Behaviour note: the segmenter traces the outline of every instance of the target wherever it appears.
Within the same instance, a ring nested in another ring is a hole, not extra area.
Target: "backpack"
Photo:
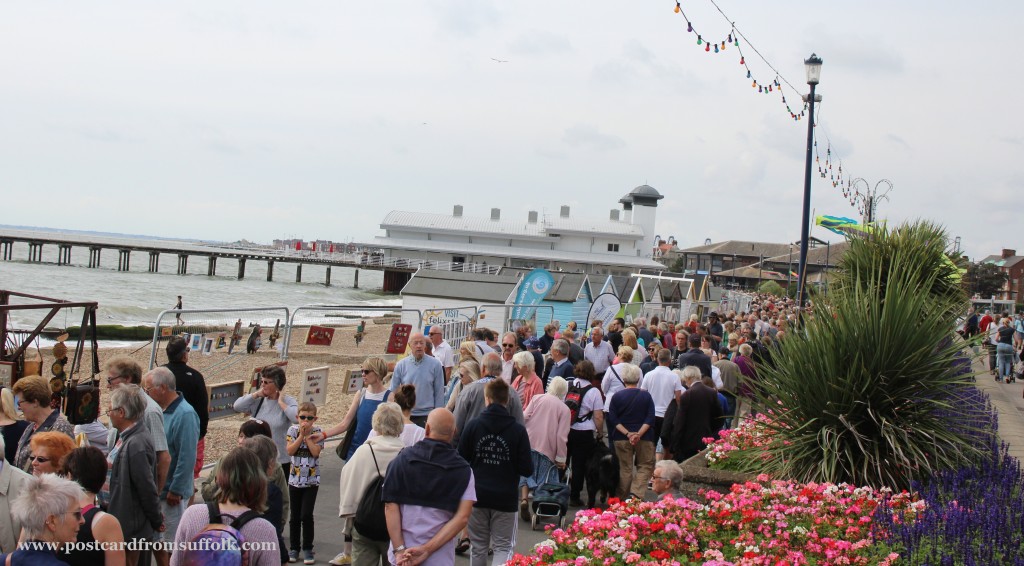
[[[581,409],[583,401],[586,395],[594,386],[585,384],[582,388],[577,385],[578,381],[574,379],[569,386],[564,401],[570,410],[571,419],[571,423],[574,424],[590,420],[593,416],[593,410],[584,417],[579,417],[579,413]]]
[[[209,519],[208,525],[193,537],[189,547],[184,551],[183,566],[248,566],[249,562],[248,550],[245,546],[245,538],[240,531],[251,520],[261,516],[254,510],[247,511],[232,520],[230,525],[225,524],[217,502],[206,502]]]
[[[368,444],[377,470],[378,476],[372,480],[365,490],[360,500],[352,523],[362,536],[378,542],[390,541],[390,537],[387,528],[386,518],[382,496],[384,477],[381,473],[372,446]]]

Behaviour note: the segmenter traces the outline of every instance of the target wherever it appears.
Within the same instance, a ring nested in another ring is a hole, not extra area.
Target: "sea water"
[[[85,245],[73,247],[70,265],[57,265],[57,245],[44,245],[41,263],[28,263],[28,244],[14,243],[12,261],[0,261],[0,289],[75,302],[98,302],[97,324],[142,325],[152,326],[161,311],[175,308],[178,294],[182,296],[183,309],[204,309],[285,306],[293,309],[299,306],[317,304],[369,306],[398,306],[402,302],[399,296],[381,293],[383,274],[379,271],[359,269],[359,289],[353,288],[355,269],[333,266],[331,274],[331,286],[325,286],[326,266],[317,264],[302,264],[302,283],[295,283],[297,263],[274,262],[273,281],[267,282],[267,262],[247,259],[245,279],[237,279],[238,261],[230,258],[217,258],[217,276],[207,276],[208,263],[205,256],[191,255],[186,275],[177,275],[177,255],[168,253],[161,254],[158,273],[148,273],[149,252],[132,252],[129,272],[118,271],[118,251],[110,248],[102,250],[100,268],[88,268],[89,247]],[[10,310],[8,327],[12,329],[33,329],[48,311],[34,310]],[[83,309],[62,309],[47,326],[61,328],[80,325]],[[154,240],[124,239],[126,245],[153,245]],[[11,304],[34,302],[12,297]],[[89,240],[88,236],[77,235],[76,239]],[[107,242],[111,238],[96,238]],[[51,238],[59,235],[47,233]]]

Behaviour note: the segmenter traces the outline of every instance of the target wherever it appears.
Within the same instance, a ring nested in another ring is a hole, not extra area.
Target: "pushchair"
[[[565,518],[569,508],[570,490],[569,481],[571,473],[567,471],[565,483],[560,483],[559,478],[559,469],[555,466],[550,467],[545,483],[540,484],[534,491],[532,503],[532,509],[531,530],[536,530],[539,522],[556,522],[559,528],[564,528]]]

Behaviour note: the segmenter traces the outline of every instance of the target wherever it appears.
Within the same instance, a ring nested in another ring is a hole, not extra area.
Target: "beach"
[[[361,362],[371,355],[394,359],[383,352],[395,317],[365,318],[365,328],[361,345],[355,343],[356,326],[350,322],[332,326],[334,334],[330,345],[305,345],[309,327],[297,327],[292,330],[291,345],[286,371],[288,379],[283,394],[299,398],[306,369],[328,367],[327,402],[318,408],[319,425],[325,429],[341,421],[355,396],[346,392],[350,370],[359,370]],[[254,354],[246,354],[246,340],[249,329],[243,328],[243,339],[229,354],[227,347],[213,348],[208,356],[200,351],[190,352],[188,364],[203,373],[208,387],[242,381],[245,393],[254,369],[282,361],[278,351],[269,347],[269,329],[264,331],[262,347]],[[239,412],[226,417],[211,419],[207,434],[204,463],[211,464],[236,445],[239,425],[248,418]],[[97,350],[101,371],[97,376],[101,390],[101,422],[106,425],[109,397],[103,369],[108,361],[116,356],[126,356],[137,362],[146,370],[149,366],[152,347],[144,344],[135,344],[125,347],[105,347],[101,344]],[[45,373],[53,362],[52,348],[40,348]],[[157,353],[157,366],[166,363],[165,341],[160,341]],[[83,369],[80,373],[88,378],[90,354],[87,345],[83,355]],[[211,409],[219,404],[226,404],[231,399],[216,399],[211,402]],[[75,344],[69,342],[69,359],[74,357]]]

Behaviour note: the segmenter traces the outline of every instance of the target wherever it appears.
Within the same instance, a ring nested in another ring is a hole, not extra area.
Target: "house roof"
[[[386,237],[376,237],[372,243],[373,247],[401,250],[410,250],[462,255],[468,254],[545,261],[557,261],[588,264],[620,266],[635,268],[663,268],[662,264],[648,258],[633,256],[624,253],[614,254],[570,252],[566,251],[520,248],[505,246],[493,246],[433,240],[403,239]]]
[[[825,265],[827,260],[829,267],[835,267],[841,257],[849,247],[849,243],[845,241],[825,246],[819,246],[808,249],[807,262],[814,265]],[[799,265],[799,249],[795,248],[791,258],[788,252],[774,257],[765,257],[764,263],[790,263],[793,265]]]
[[[991,255],[983,259],[980,263],[990,263],[1000,267],[1010,268],[1022,261],[1024,261],[1024,256],[1013,256],[1005,257],[998,255]]]
[[[581,219],[570,217],[566,218],[555,215],[544,215],[535,223],[511,220],[492,220],[488,217],[456,216],[448,214],[393,210],[386,215],[380,226],[384,230],[390,229],[444,233],[465,233],[469,234],[547,240],[551,234],[558,234],[566,232],[605,235],[633,239],[644,238],[643,227],[622,221]]]
[[[721,255],[760,256],[769,257],[786,253],[790,248],[790,244],[771,243],[733,240],[692,247],[678,250],[682,254],[698,254]]]
[[[401,295],[408,295],[470,300],[488,303],[505,303],[513,293],[519,282],[519,277],[512,275],[493,275],[421,269],[415,273],[402,290]]]

